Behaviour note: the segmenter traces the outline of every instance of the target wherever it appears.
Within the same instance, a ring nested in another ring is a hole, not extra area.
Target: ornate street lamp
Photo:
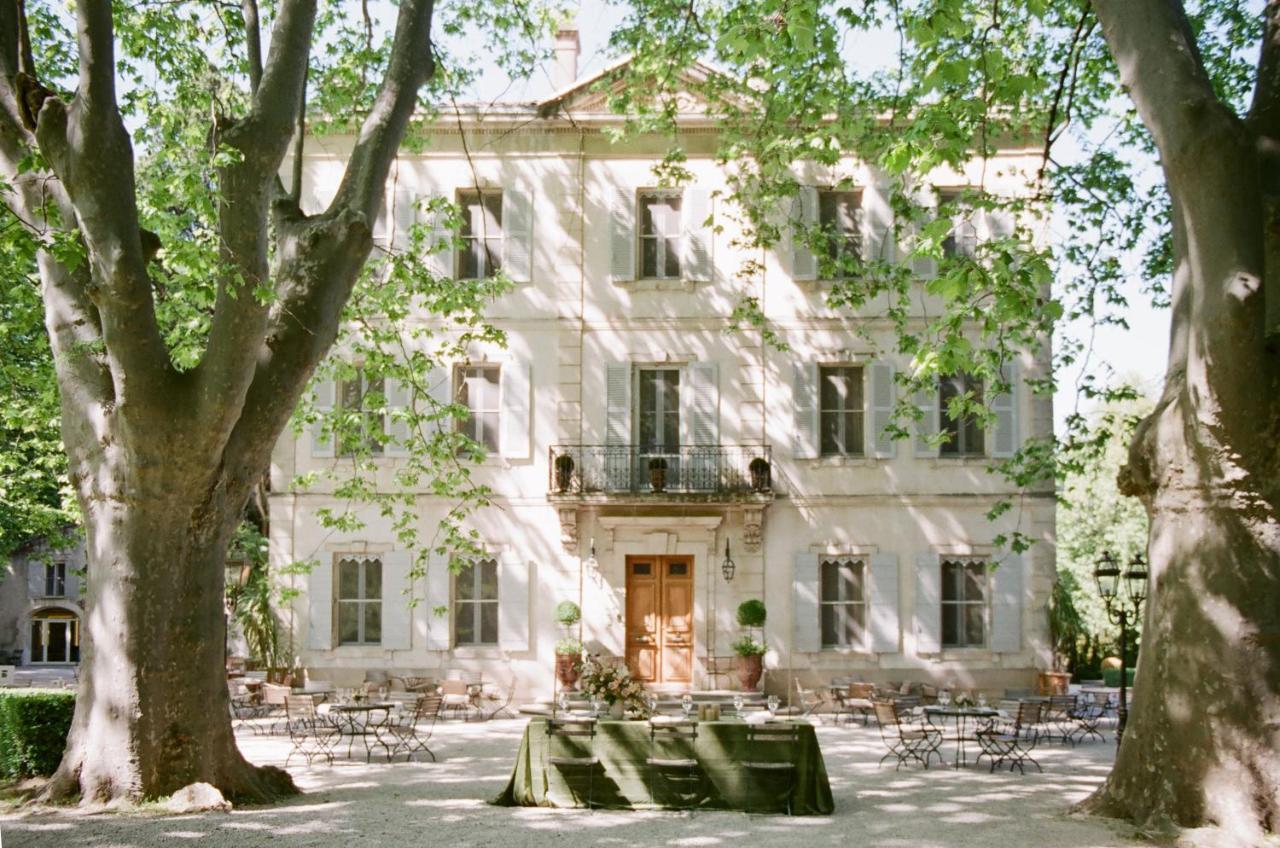
[[[721,565],[722,574],[726,583],[731,582],[734,576],[736,568],[736,564],[731,557],[730,550],[730,542],[726,538],[725,557]]]
[[[1121,664],[1119,702],[1117,712],[1117,745],[1121,741],[1127,718],[1127,632],[1130,614],[1136,622],[1140,615],[1141,607],[1147,597],[1149,572],[1142,554],[1137,554],[1131,559],[1128,570],[1123,573],[1110,551],[1104,551],[1093,573],[1109,619],[1120,627],[1120,640],[1119,644]]]

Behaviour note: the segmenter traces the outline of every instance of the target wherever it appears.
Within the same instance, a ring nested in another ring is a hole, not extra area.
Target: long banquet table
[[[698,761],[704,795],[698,809],[727,809],[751,812],[777,811],[781,776],[750,770],[742,764],[748,724],[739,719],[698,722],[692,757]],[[652,752],[648,721],[600,720],[590,754],[601,762],[591,779],[592,806],[616,809],[644,808],[654,806],[681,806],[653,799],[649,789],[654,776],[645,762]],[[584,805],[555,766],[547,764],[548,738],[545,719],[533,719],[526,726],[510,781],[493,803],[504,806],[572,807]],[[799,743],[794,755],[796,774],[789,798],[792,815],[823,815],[832,813],[834,804],[821,751],[812,725],[799,721]]]

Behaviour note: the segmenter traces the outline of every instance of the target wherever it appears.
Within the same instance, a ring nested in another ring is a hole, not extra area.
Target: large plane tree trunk
[[[1279,237],[1271,192],[1279,188],[1271,138],[1279,106],[1275,84],[1275,26],[1269,23],[1254,105],[1247,119],[1240,119],[1217,99],[1207,79],[1182,7],[1171,0],[1095,0],[1094,4],[1124,82],[1159,149],[1173,210],[1175,266],[1172,294],[1172,332],[1166,384],[1155,411],[1139,427],[1120,481],[1123,491],[1142,499],[1149,513],[1151,580],[1132,708],[1114,771],[1087,806],[1157,828],[1219,824],[1249,843],[1280,827],[1280,352],[1267,339],[1266,300],[1280,297]]]
[[[156,314],[150,263],[157,239],[139,227],[132,146],[115,95],[115,36],[111,2],[76,3],[79,73],[76,95],[66,104],[37,81],[21,0],[0,0],[0,177],[15,188],[2,195],[18,220],[34,224],[46,317],[61,397],[63,436],[88,538],[83,668],[68,746],[47,794],[51,799],[78,795],[87,803],[127,802],[166,795],[193,782],[209,782],[233,800],[262,801],[296,790],[286,772],[247,764],[234,742],[224,675],[223,558],[252,486],[266,473],[271,451],[312,373],[336,338],[342,308],[372,247],[370,226],[382,204],[387,173],[414,110],[419,90],[434,70],[430,40],[433,0],[401,0],[386,75],[359,131],[342,184],[327,210],[305,216],[277,177],[301,109],[317,0],[280,0],[265,63],[257,51],[256,15],[247,14],[251,95],[248,113],[214,121],[215,141],[240,152],[217,173],[217,225],[221,250],[207,344],[199,366],[181,373],[173,367]],[[58,241],[79,243],[84,261],[66,262]],[[30,171],[23,164],[37,148],[50,170]],[[256,296],[259,288],[274,291],[274,300]]]

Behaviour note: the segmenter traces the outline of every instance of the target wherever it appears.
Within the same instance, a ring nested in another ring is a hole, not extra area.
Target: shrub
[[[562,655],[580,656],[583,651],[583,646],[581,642],[575,639],[562,639],[555,646],[555,655]]]
[[[743,627],[763,627],[766,620],[766,608],[762,601],[754,598],[743,602],[737,609],[737,623]]]
[[[577,604],[571,601],[566,600],[559,602],[555,608],[554,615],[557,622],[563,626],[571,626],[577,623],[581,617],[580,609]]]
[[[1105,668],[1101,670],[1104,682],[1107,687],[1118,687],[1120,684],[1120,669],[1116,668]],[[1131,667],[1126,670],[1126,686],[1132,687],[1134,681],[1135,669]]]
[[[74,710],[75,696],[73,692],[33,690],[0,690],[0,777],[11,779],[51,775],[56,769],[62,757]]]
[[[767,650],[765,645],[757,642],[749,635],[745,635],[730,645],[735,654],[740,657],[744,657],[763,656]]]

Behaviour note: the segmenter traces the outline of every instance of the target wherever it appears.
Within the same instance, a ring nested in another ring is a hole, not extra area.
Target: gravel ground
[[[818,733],[837,806],[832,817],[787,817],[721,813],[622,812],[493,807],[485,803],[507,783],[524,720],[475,724],[449,723],[438,726],[431,744],[441,762],[383,764],[338,759],[334,766],[291,767],[305,795],[280,806],[238,809],[230,813],[166,816],[153,813],[87,814],[77,810],[24,808],[0,816],[0,842],[6,848],[30,846],[116,848],[151,846],[249,846],[446,845],[451,846],[722,846],[748,839],[750,847],[842,845],[932,848],[939,846],[1067,846],[1083,848],[1137,844],[1120,824],[1068,814],[1070,808],[1101,782],[1111,765],[1115,742],[1089,742],[1072,749],[1049,743],[1036,750],[1045,773],[988,773],[987,769],[916,768],[895,772],[892,765],[877,766],[884,749],[876,728],[819,726]],[[254,762],[282,765],[289,748],[287,738],[241,736],[242,750]]]

